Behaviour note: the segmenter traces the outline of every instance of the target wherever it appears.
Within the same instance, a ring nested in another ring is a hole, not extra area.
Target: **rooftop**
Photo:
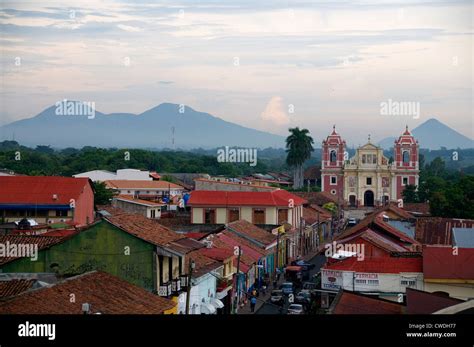
[[[229,223],[225,229],[231,232],[237,234],[240,236],[247,237],[252,240],[256,241],[264,247],[269,245],[276,241],[277,236],[265,230],[260,228],[249,222],[245,220],[240,220]]]
[[[423,273],[423,259],[420,257],[407,258],[401,257],[389,257],[371,258],[365,257],[364,261],[358,261],[356,257],[352,257],[332,263],[327,263],[323,269],[333,270],[350,271],[372,273],[386,273],[397,274],[402,272]]]
[[[35,279],[12,279],[10,280],[4,280],[0,281],[0,298],[4,298],[13,296],[25,291],[29,289],[33,286],[36,281]]]
[[[40,288],[27,291],[0,303],[0,314],[82,314],[82,304],[87,303],[91,305],[91,313],[112,314],[161,314],[177,305],[173,301],[158,296],[107,273],[98,271],[94,271],[70,278],[58,283]],[[75,302],[70,302],[70,293],[75,293]]]
[[[455,250],[450,246],[432,246],[428,245],[423,248],[423,265],[425,281],[434,280],[446,279],[461,283],[474,280],[474,266],[472,266],[474,259],[474,248],[459,248]]]
[[[452,245],[453,239],[452,228],[470,228],[474,227],[474,220],[462,219],[455,219],[435,217],[422,217],[417,219],[416,223],[415,236],[416,240],[423,244],[432,245]]]
[[[106,207],[105,210],[110,214],[103,218],[113,225],[123,230],[128,233],[152,244],[160,246],[164,246],[174,241],[184,238],[184,236],[173,231],[154,220],[146,218],[145,216],[138,214],[127,213],[120,209],[111,207]]]
[[[46,236],[38,235],[40,236],[24,235],[8,235],[4,236],[0,236],[0,245],[5,245],[6,250],[8,244],[11,245],[32,245],[37,246],[38,251],[48,248],[51,246],[64,241],[66,237],[50,236]],[[0,259],[0,266],[19,258],[20,257],[5,257],[1,256]]]
[[[109,188],[118,189],[140,189],[149,190],[162,189],[160,190],[167,189],[184,189],[182,186],[169,182],[161,180],[157,181],[133,180],[108,180],[104,182]]]
[[[339,293],[334,300],[333,304],[331,306],[331,310],[333,314],[400,314],[404,313],[404,306],[398,303],[362,294],[358,294],[343,290]]]
[[[0,186],[2,190],[2,194],[0,194],[0,204],[16,204],[39,205],[70,205],[70,199],[78,199],[84,189],[90,182],[88,178],[77,178],[54,176],[0,176]]]
[[[307,202],[305,200],[295,195],[284,190],[279,189],[274,191],[264,192],[251,192],[229,191],[195,191],[191,192],[191,197],[188,203],[190,205],[221,206],[269,206],[288,207],[292,199],[295,206],[301,205]]]
[[[454,238],[453,241],[453,245],[460,247],[467,248],[474,248],[474,228],[472,227],[470,228],[454,228],[452,229]]]

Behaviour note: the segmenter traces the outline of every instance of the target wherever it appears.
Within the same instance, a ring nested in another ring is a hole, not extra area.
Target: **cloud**
[[[274,126],[280,127],[288,125],[290,121],[289,117],[286,111],[286,108],[281,97],[279,96],[273,96],[270,100],[266,106],[265,110],[261,114],[261,119]]]
[[[122,24],[118,24],[117,27],[122,30],[129,32],[140,32],[144,30],[138,27],[130,26]]]

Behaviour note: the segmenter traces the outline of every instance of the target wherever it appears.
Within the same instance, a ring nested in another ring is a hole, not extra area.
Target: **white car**
[[[300,304],[291,304],[288,308],[288,314],[303,314],[303,306]]]

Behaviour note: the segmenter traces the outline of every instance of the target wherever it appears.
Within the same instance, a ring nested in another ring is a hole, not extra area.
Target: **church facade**
[[[412,135],[407,127],[405,131],[394,143],[393,161],[389,162],[388,158],[384,156],[382,148],[378,147],[370,142],[370,136],[368,143],[358,148],[354,156],[350,158],[346,149],[346,143],[336,131],[334,126],[332,133],[322,142],[321,180],[322,184],[321,191],[329,193],[339,198],[344,205],[351,207],[366,207],[381,206],[402,199],[402,193],[406,185],[418,185],[419,177],[419,143]]]

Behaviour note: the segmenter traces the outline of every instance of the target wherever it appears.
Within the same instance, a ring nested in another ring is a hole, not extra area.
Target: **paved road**
[[[282,309],[277,305],[272,304],[269,300],[262,305],[255,314],[286,314],[286,311],[289,305],[287,299]],[[325,264],[326,259],[324,255],[317,255],[308,261],[308,262],[316,265],[314,269],[310,271],[310,276],[312,276],[319,272],[321,267]]]

